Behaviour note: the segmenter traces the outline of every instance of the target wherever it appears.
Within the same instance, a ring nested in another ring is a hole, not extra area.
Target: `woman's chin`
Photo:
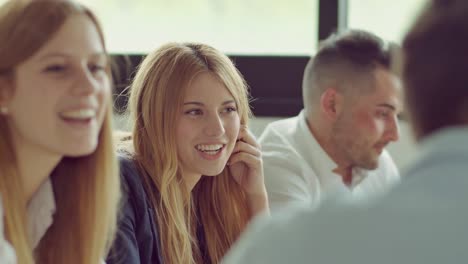
[[[87,144],[89,145],[84,145],[78,146],[74,148],[69,148],[65,150],[63,150],[64,156],[71,157],[75,157],[73,158],[79,157],[86,156],[90,155],[95,152],[97,148],[97,144]]]
[[[216,168],[210,168],[209,170],[205,169],[204,172],[203,174],[202,172],[202,175],[210,177],[217,176],[222,173],[226,166],[225,163],[222,167]]]

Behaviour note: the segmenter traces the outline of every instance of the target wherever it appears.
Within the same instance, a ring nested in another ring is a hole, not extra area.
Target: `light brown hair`
[[[111,137],[111,106],[109,106],[99,136],[99,141],[96,151],[90,155],[76,158],[63,158],[51,175],[56,203],[56,210],[52,224],[36,249],[32,249],[28,238],[26,209],[27,205],[15,157],[15,151],[6,116],[0,115],[0,188],[4,208],[6,237],[15,249],[19,264],[35,263],[80,264],[98,263],[105,256],[112,241],[116,223],[116,219],[120,190],[118,172]],[[10,89],[9,93],[14,93],[16,67],[37,52],[60,28],[71,15],[85,15],[94,23],[104,45],[103,34],[96,18],[88,9],[72,1],[39,0],[35,1],[16,0],[5,3],[0,9],[0,92]]]

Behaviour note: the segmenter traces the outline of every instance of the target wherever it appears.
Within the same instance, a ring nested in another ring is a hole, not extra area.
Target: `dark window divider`
[[[301,57],[269,56],[229,56],[233,61],[246,80],[250,89],[252,110],[255,116],[283,116],[283,117],[296,115],[302,108],[302,77],[304,68],[309,58],[305,56]],[[114,93],[114,108],[117,113],[122,113],[125,109],[127,102],[127,95],[125,90],[130,84],[136,70],[144,55],[112,55],[114,82],[115,86]]]

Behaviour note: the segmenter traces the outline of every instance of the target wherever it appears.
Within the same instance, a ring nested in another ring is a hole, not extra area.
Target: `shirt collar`
[[[311,132],[308,126],[305,114],[305,110],[302,110],[299,115],[298,128],[301,145],[299,145],[301,154],[306,157],[306,161],[310,164],[317,173],[318,178],[323,188],[326,185],[339,183],[343,184],[341,176],[333,172],[337,167],[337,164],[331,159],[318,142]],[[353,175],[351,188],[353,188],[363,181],[368,176],[369,172],[368,170],[361,168],[355,167],[351,170]]]
[[[53,219],[53,215],[56,209],[55,199],[53,191],[52,184],[51,180],[48,178],[39,188],[33,196],[30,201],[27,208],[28,218],[29,235],[33,248],[37,247],[37,246],[49,227],[52,225]]]
[[[317,174],[317,176],[322,186],[325,185],[331,181],[341,180],[337,174],[333,173],[333,170],[338,166],[328,155],[323,149],[318,142],[311,132],[308,126],[305,114],[305,110],[302,110],[298,117],[298,130],[299,142],[302,142],[298,146],[302,155],[305,159],[311,166]]]

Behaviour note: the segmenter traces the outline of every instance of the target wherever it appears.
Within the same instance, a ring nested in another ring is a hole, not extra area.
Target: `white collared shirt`
[[[53,215],[56,209],[55,199],[52,186],[51,180],[47,179],[39,188],[34,195],[30,201],[27,209],[28,219],[29,235],[33,248],[37,247],[40,241],[45,234],[48,228],[52,225],[53,221]]]
[[[33,248],[37,247],[41,239],[45,234],[47,230],[53,223],[53,215],[55,212],[56,207],[54,195],[50,179],[47,179],[38,189],[31,199],[28,205],[27,212],[28,216],[29,238],[32,244]],[[1,206],[0,211],[0,216],[1,220],[0,225],[0,263],[6,263],[11,264],[16,263],[16,257],[13,249],[9,243],[6,240],[4,236],[3,209]]]
[[[52,183],[49,177],[38,189],[31,199],[28,205],[27,212],[28,216],[29,238],[32,244],[33,248],[36,248],[44,235],[53,222],[53,216],[56,210],[56,206]],[[3,209],[0,205],[0,263],[11,264],[16,264],[16,257],[13,249],[9,243],[4,239],[3,224]],[[100,263],[105,264],[104,259]]]
[[[4,223],[3,206],[0,198],[0,263],[9,264],[14,264],[18,261],[16,261],[16,256],[14,250],[11,245],[7,242],[4,236]]]
[[[308,128],[303,110],[298,116],[274,122],[268,125],[259,140],[262,147],[262,154],[264,167],[265,183],[268,193],[270,206],[273,211],[291,203],[309,203],[310,207],[317,209],[324,203],[336,205],[360,205],[375,201],[379,197],[388,192],[400,179],[398,170],[388,152],[384,150],[379,158],[379,164],[377,169],[371,171],[357,168],[353,169],[353,175],[351,187],[346,186],[343,182],[341,176],[332,172],[337,166],[321,147]]]

